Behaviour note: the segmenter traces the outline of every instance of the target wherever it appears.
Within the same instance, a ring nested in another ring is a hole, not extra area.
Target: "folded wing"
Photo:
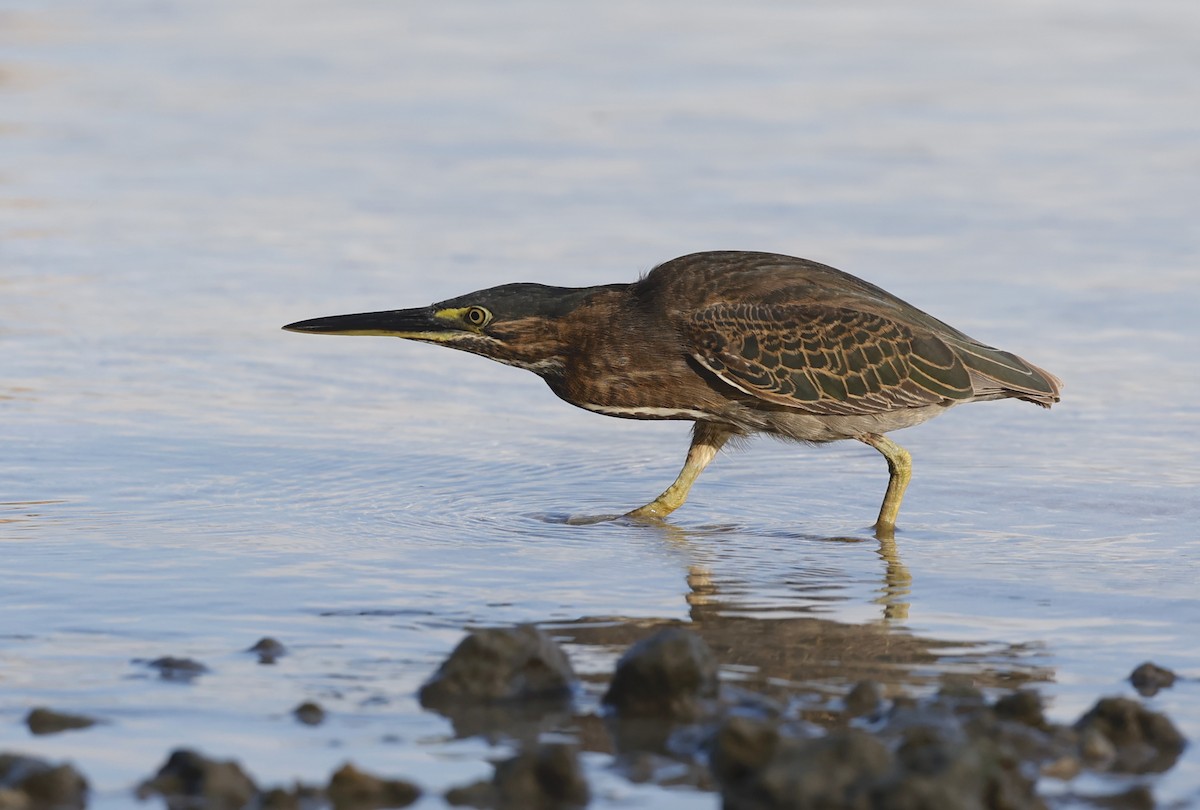
[[[975,398],[973,375],[959,356],[942,338],[876,314],[851,309],[811,304],[740,304],[716,304],[693,316],[687,337],[695,360],[726,383],[756,398],[816,415],[865,414],[931,405],[949,405]]]

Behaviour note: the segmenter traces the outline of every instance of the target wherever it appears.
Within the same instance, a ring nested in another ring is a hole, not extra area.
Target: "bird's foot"
[[[640,520],[661,520],[679,508],[686,500],[691,481],[682,484],[678,481],[651,502],[625,514],[624,517]]]
[[[667,504],[659,500],[656,500],[650,503],[626,513],[622,517],[638,520],[661,520],[679,507]]]

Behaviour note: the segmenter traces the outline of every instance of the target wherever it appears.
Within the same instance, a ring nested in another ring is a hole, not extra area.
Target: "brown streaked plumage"
[[[1013,354],[981,343],[873,285],[823,264],[779,254],[724,251],[691,254],[662,264],[637,282],[578,288],[512,283],[451,299],[429,307],[329,317],[289,324],[285,329],[312,333],[388,335],[446,345],[537,372],[560,398],[590,411],[628,418],[695,421],[692,444],[679,478],[659,497],[628,515],[659,518],[681,506],[696,478],[731,436],[761,433],[810,443],[854,438],[877,448],[889,462],[890,481],[875,528],[880,536],[890,536],[911,471],[910,455],[883,434],[923,422],[958,404],[1011,397],[1047,407],[1059,400],[1059,379]]]

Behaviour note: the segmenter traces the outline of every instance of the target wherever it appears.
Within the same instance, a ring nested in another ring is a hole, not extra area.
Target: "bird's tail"
[[[1059,401],[1063,383],[1058,377],[1014,354],[968,340],[947,339],[969,371],[975,400],[1015,398],[1048,408]]]

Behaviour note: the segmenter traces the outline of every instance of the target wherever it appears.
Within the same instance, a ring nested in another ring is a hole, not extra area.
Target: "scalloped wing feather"
[[[940,404],[948,405],[971,399],[975,394],[970,373],[954,350],[937,336],[917,333],[906,325],[869,312],[820,305],[748,304],[714,304],[691,318],[688,336],[695,360],[728,384],[758,399],[817,415],[855,415]]]

